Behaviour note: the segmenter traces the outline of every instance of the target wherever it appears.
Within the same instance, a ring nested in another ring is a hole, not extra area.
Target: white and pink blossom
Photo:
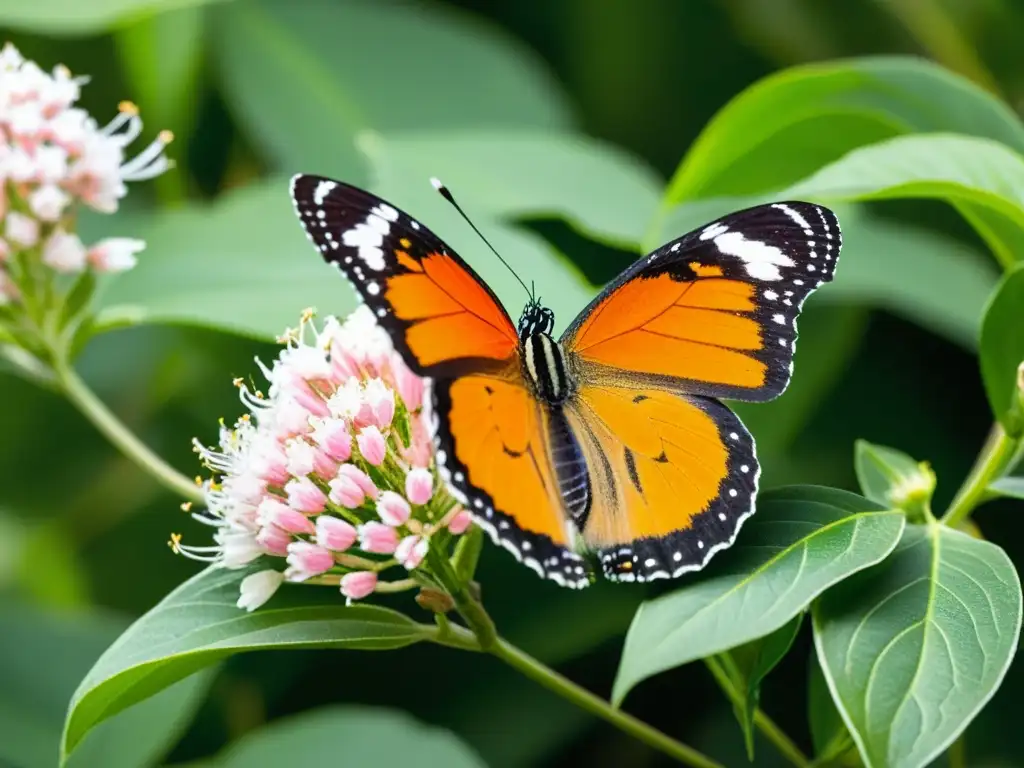
[[[341,323],[330,317],[316,330],[308,312],[298,330],[284,334],[285,348],[270,366],[257,362],[268,384],[262,393],[236,379],[242,403],[250,410],[231,427],[222,427],[218,448],[195,447],[214,477],[204,483],[206,510],[192,517],[216,528],[213,546],[185,546],[175,537],[174,548],[187,556],[230,568],[250,567],[261,573],[268,567],[287,581],[337,585],[348,600],[363,599],[381,587],[384,572],[396,565],[412,571],[422,565],[437,531],[444,531],[445,541],[469,527],[469,515],[457,507],[432,466],[432,442],[429,416],[423,403],[430,384],[410,372],[365,305]],[[258,606],[273,577],[246,582],[242,607]]]

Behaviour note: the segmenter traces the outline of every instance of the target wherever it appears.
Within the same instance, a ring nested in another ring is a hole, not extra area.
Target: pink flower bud
[[[323,418],[330,415],[330,411],[326,401],[319,394],[318,395],[306,381],[301,381],[298,386],[292,389],[291,393],[295,400],[310,413],[314,416]]]
[[[394,367],[394,375],[398,392],[407,409],[411,412],[417,411],[423,405],[424,388],[425,384],[423,379],[415,374],[401,361],[397,361]]]
[[[315,449],[313,456],[313,470],[316,475],[322,479],[327,480],[335,476],[338,468],[338,462],[331,458],[327,453],[320,449]]]
[[[377,574],[371,571],[356,571],[344,575],[341,580],[340,585],[341,593],[347,598],[355,600],[362,599],[373,593],[376,587],[378,579]]]
[[[48,222],[54,222],[59,219],[65,207],[70,202],[70,197],[54,183],[41,185],[29,195],[28,200],[29,208],[38,219]]]
[[[289,545],[287,560],[289,567],[284,576],[291,581],[302,581],[330,570],[334,564],[334,558],[332,553],[321,546],[302,541],[294,541]]]
[[[284,575],[278,571],[269,569],[245,576],[240,585],[240,594],[236,606],[251,612],[268,601],[278,589],[284,579]]]
[[[283,487],[290,477],[287,467],[288,458],[283,447],[276,439],[267,436],[254,444],[250,462],[250,467],[253,473],[267,483]]]
[[[405,524],[411,516],[411,510],[407,501],[400,495],[392,491],[384,491],[380,495],[376,505],[376,509],[379,517],[388,526],[396,527]]]
[[[330,457],[339,462],[347,461],[351,455],[352,438],[347,424],[341,419],[328,418],[321,421],[314,430],[312,437],[315,443],[323,449]]]
[[[115,273],[130,270],[137,264],[136,254],[145,248],[145,242],[139,239],[125,238],[108,238],[101,241],[90,248],[87,255],[89,263],[99,272],[108,273]]]
[[[417,467],[411,470],[406,478],[405,485],[406,496],[412,504],[421,505],[427,503],[433,495],[433,478],[430,472],[426,469]]]
[[[329,482],[330,493],[329,497],[332,502],[348,509],[355,509],[363,503],[366,497],[363,491],[355,480],[343,474],[339,473],[337,477]]]
[[[292,537],[276,526],[268,525],[260,529],[256,536],[256,541],[263,551],[271,555],[283,557],[288,554],[288,546],[292,541]]]
[[[339,476],[343,475],[354,481],[361,489],[366,496],[375,500],[378,496],[379,492],[372,479],[364,472],[356,466],[349,464],[345,464],[340,467],[338,471]]]
[[[372,424],[384,430],[391,425],[395,411],[395,401],[394,392],[378,377],[367,382],[364,388],[364,397],[371,413]]]
[[[327,502],[327,496],[308,478],[294,478],[286,484],[284,489],[288,497],[288,505],[297,511],[307,514],[316,514],[322,512]]]
[[[16,211],[9,211],[6,217],[5,236],[8,242],[17,248],[31,248],[39,241],[39,224],[36,219]]]
[[[408,447],[402,446],[400,451],[403,459],[415,467],[425,467],[429,466],[434,450],[433,439],[422,418],[416,417],[410,419],[411,442]]]
[[[42,258],[43,263],[55,270],[64,273],[81,272],[87,264],[85,248],[77,234],[70,234],[57,229],[47,240],[43,247]]]
[[[408,570],[412,570],[416,568],[421,564],[429,549],[429,540],[424,537],[417,535],[413,535],[403,538],[398,544],[395,551],[395,558]]]
[[[377,466],[382,464],[386,455],[387,448],[385,440],[379,429],[375,426],[371,425],[363,428],[358,434],[356,439],[359,450],[364,459],[372,465]]]
[[[293,509],[275,497],[267,497],[257,508],[257,520],[262,526],[273,525],[290,534],[311,534],[316,530],[312,521],[300,512]]]
[[[398,536],[394,529],[382,523],[371,521],[359,527],[360,548],[368,553],[391,554],[395,551],[398,543]]]
[[[339,518],[326,514],[318,517],[316,521],[316,538],[318,545],[337,552],[348,550],[355,542],[358,534],[354,526]]]
[[[472,517],[468,511],[462,509],[451,518],[448,524],[448,528],[451,533],[458,535],[463,533],[469,528],[472,523]]]

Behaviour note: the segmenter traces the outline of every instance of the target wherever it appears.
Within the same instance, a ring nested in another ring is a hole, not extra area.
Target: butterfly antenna
[[[430,180],[432,185],[459,213],[474,231],[494,254],[505,267],[509,270],[530,296],[532,301],[533,293],[510,265],[497,251],[458,204],[449,190],[440,180],[435,177]]]

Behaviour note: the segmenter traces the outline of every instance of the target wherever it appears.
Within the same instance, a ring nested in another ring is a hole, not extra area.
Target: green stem
[[[953,743],[949,748],[948,755],[949,768],[964,768],[968,765],[966,755],[965,733],[962,733]]]
[[[1008,436],[997,422],[974,466],[940,521],[944,526],[955,527],[973,511],[984,499],[989,484],[1004,471],[1017,450],[1019,441]]]
[[[94,426],[116,447],[128,458],[172,492],[190,501],[203,502],[203,492],[194,482],[177,471],[136,437],[102,402],[78,376],[66,362],[58,360],[54,365],[54,372],[65,395]]]
[[[499,658],[531,679],[595,716],[600,718],[658,751],[694,768],[724,768],[721,764],[690,747],[675,740],[640,720],[614,707],[609,703],[566,678],[499,637],[490,650],[491,654]]]
[[[809,760],[785,733],[759,708],[755,708],[754,715],[754,724],[762,733],[778,750],[785,757],[794,765],[803,768],[808,768],[811,764]],[[736,689],[730,677],[718,659],[714,657],[704,658],[705,663],[720,687],[734,706],[741,707],[745,706],[744,697]]]
[[[455,602],[456,609],[476,636],[482,650],[490,651],[498,640],[496,627],[484,608],[461,581],[444,553],[431,549],[427,559],[431,570]]]

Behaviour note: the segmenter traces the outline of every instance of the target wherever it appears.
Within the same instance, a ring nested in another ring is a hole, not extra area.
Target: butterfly
[[[726,216],[670,242],[635,262],[595,297],[557,340],[552,336],[554,313],[531,297],[515,324],[491,289],[456,252],[414,218],[367,191],[321,176],[297,175],[291,181],[292,198],[303,228],[324,259],[348,277],[414,373],[431,378],[437,467],[453,493],[494,540],[543,577],[574,589],[589,585],[592,574],[582,551],[595,551],[606,579],[643,582],[701,569],[714,553],[731,545],[745,519],[754,513],[760,471],[751,434],[721,399],[765,402],[783,393],[791,377],[798,314],[807,295],[833,277],[842,242],[837,216],[821,205],[792,201],[759,205]]]

